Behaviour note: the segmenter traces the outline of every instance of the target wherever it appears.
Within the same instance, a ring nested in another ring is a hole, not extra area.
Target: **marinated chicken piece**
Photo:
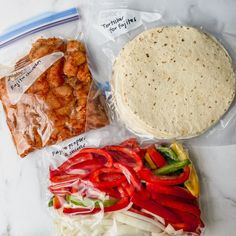
[[[76,40],[71,40],[67,42],[66,52],[67,51],[68,52],[78,51],[76,50],[80,51],[85,52],[85,49],[84,44]]]
[[[10,103],[7,92],[5,79],[0,80],[0,95],[6,114],[7,122],[11,132],[19,155],[23,157],[33,151],[41,148],[47,145],[51,145],[80,134],[86,131],[86,122],[89,129],[103,126],[107,124],[108,122],[105,112],[95,92],[98,89],[94,88],[90,93],[91,83],[91,75],[86,60],[86,54],[84,45],[80,42],[76,40],[71,40],[66,43],[62,39],[56,38],[45,39],[41,38],[34,43],[28,55],[27,55],[15,65],[17,69],[24,64],[54,52],[59,51],[65,53],[65,57],[58,60],[38,78],[35,81],[31,86],[22,96],[17,104],[14,105]]]
[[[64,84],[66,85],[63,85],[59,87],[55,88],[52,90],[54,94],[58,97],[58,96],[61,97],[65,98],[70,96],[71,95],[73,91],[72,87],[68,86],[70,85]]]
[[[38,40],[32,45],[32,48],[29,54],[29,58],[32,62],[34,60],[58,51],[64,52],[65,50],[65,45],[63,40],[58,38],[52,38],[46,39],[42,38]]]
[[[91,79],[91,75],[87,64],[85,62],[84,64],[80,66],[78,70],[77,77],[80,81],[82,81],[86,83],[89,83]]]
[[[81,43],[77,41],[77,42],[73,40],[74,41],[69,41],[67,45],[65,59],[66,57],[66,61],[64,67],[64,73],[69,77],[76,77],[79,69],[79,66],[85,63],[86,61],[86,56],[84,47]]]
[[[52,88],[60,86],[64,84],[63,72],[64,58],[60,59],[51,66],[47,71],[47,80],[48,82],[50,87]]]
[[[56,109],[59,109],[61,106],[61,104],[57,97],[57,96],[54,95],[53,91],[50,91],[47,96],[46,101],[45,101],[48,106],[48,107],[49,110],[54,109],[52,110]]]

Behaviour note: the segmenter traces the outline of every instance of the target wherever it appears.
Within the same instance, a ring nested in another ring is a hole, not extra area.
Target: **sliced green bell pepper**
[[[158,145],[157,149],[160,153],[169,158],[176,161],[180,161],[179,160],[175,152],[171,149],[167,147],[159,146]]]
[[[181,169],[186,166],[190,164],[190,162],[187,158],[186,160],[181,161],[171,164],[165,166],[155,170],[154,173],[156,175],[164,175],[169,174]]]
[[[100,203],[101,204],[105,207],[108,207],[114,205],[117,201],[117,199],[112,198],[104,200],[105,201],[90,199],[86,199],[80,200],[73,196],[69,195],[66,196],[66,201],[69,203],[71,203],[77,206],[90,207],[88,206],[100,207]]]

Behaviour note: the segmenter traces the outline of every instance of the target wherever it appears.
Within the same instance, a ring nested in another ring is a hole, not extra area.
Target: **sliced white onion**
[[[163,231],[165,230],[165,226],[160,223],[157,221],[144,216],[130,211],[126,211],[128,212],[124,212],[124,214],[132,216],[141,220],[146,221],[153,224],[154,225],[155,225],[161,229]]]
[[[174,229],[172,225],[168,224],[166,228],[165,227],[165,232],[169,233],[167,234],[178,235],[184,235],[185,234],[182,229],[181,229],[177,231]]]
[[[159,233],[163,231],[155,225],[152,224],[152,223],[136,218],[132,216],[127,215],[122,213],[116,213],[115,215],[115,219],[120,222],[140,229],[145,231]]]

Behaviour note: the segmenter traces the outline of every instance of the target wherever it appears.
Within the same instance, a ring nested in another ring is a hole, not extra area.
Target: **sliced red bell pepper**
[[[140,148],[139,152],[137,152],[138,154],[141,158],[141,159],[144,158],[147,151],[146,148]]]
[[[135,171],[130,167],[124,165],[120,163],[115,163],[114,166],[115,167],[118,169],[120,169],[126,177],[127,181],[134,186],[134,188],[138,190],[139,192],[141,189],[141,184],[140,180],[137,175]]]
[[[109,173],[111,174],[103,173],[105,174],[101,174],[99,178],[101,182],[106,182],[110,181],[109,182],[118,180],[124,175],[121,173]]]
[[[52,176],[54,177],[50,178],[51,182],[56,183],[65,183],[69,182],[73,183],[73,182],[78,180],[82,178],[84,176],[80,175],[61,175],[57,176]]]
[[[65,207],[63,210],[63,213],[67,214],[71,214],[86,215],[93,214],[97,213],[101,211],[101,208],[95,207],[97,208],[92,209],[79,207],[75,208],[69,208]],[[117,203],[113,205],[108,207],[104,207],[104,212],[111,212],[120,210],[127,207],[129,204],[129,199],[127,197],[123,197],[125,198],[120,199]]]
[[[134,193],[133,197],[131,199],[132,202],[136,205],[150,212],[163,218],[169,222],[177,223],[178,222],[178,218],[174,213],[167,209],[162,206],[156,202],[147,198],[141,194],[139,193]]]
[[[101,208],[95,208],[91,209],[82,207],[70,208],[71,207],[66,207],[63,209],[63,213],[65,214],[78,215],[86,215],[93,214],[97,213],[101,211]]]
[[[81,171],[84,171],[86,174],[86,172],[90,172],[102,167],[104,165],[101,162],[101,161],[94,159],[90,160],[86,160],[80,163],[76,164],[72,166],[66,170],[65,169],[65,173],[70,174],[80,174]]]
[[[104,208],[104,212],[111,212],[123,209],[127,207],[130,203],[129,199],[128,197],[124,197],[122,198],[115,204],[111,206],[107,207]]]
[[[81,152],[74,154],[74,155],[62,164],[55,170],[52,171],[58,171],[63,172],[70,168],[71,166],[75,165],[84,161],[91,160],[93,159],[93,155],[90,153],[81,153]]]
[[[155,176],[148,168],[144,168],[138,172],[139,175],[142,180],[144,180],[148,183],[154,183],[162,185],[178,185],[184,183],[189,177],[190,172],[190,168],[187,166],[186,165],[183,169],[183,173],[182,173],[178,176]]]
[[[147,152],[151,158],[153,162],[154,162],[156,166],[160,168],[161,167],[165,165],[166,165],[167,161],[165,159],[156,149],[154,145],[151,145],[151,146],[147,148]]]
[[[106,150],[97,148],[83,148],[85,149],[81,149],[79,153],[80,154],[86,154],[84,153],[91,154],[96,154],[102,156],[106,159],[106,161],[104,165],[104,166],[108,167],[112,167],[113,162],[112,157]]]
[[[53,186],[49,186],[49,188],[48,188],[50,192],[56,195],[61,196],[65,196],[66,194],[70,194],[70,187],[66,187],[54,188]]]
[[[127,140],[126,140],[119,145],[122,146],[134,149],[135,148],[139,147],[138,143],[136,138],[131,138]]]
[[[152,198],[154,198],[156,202],[157,202],[162,205],[170,208],[177,209],[175,210],[186,212],[194,215],[198,217],[199,217],[201,212],[200,211],[199,207],[193,204],[187,203],[183,201],[185,200],[178,199],[180,200],[174,199],[165,195],[155,194],[154,196],[152,193]]]
[[[125,190],[122,185],[117,188],[120,194],[121,198],[128,197],[129,196],[127,192],[126,190],[125,192]]]
[[[62,172],[57,169],[52,169],[50,166],[49,171],[49,178],[51,178],[58,175],[62,175],[64,173]]]
[[[176,210],[171,210],[173,211],[178,215],[180,220],[185,224],[185,228],[187,225],[187,230],[183,228],[183,230],[190,232],[195,232],[198,227],[198,225],[199,227],[201,223],[200,221],[200,217],[196,217],[195,215],[189,214],[189,213]],[[175,228],[177,230],[181,228]]]
[[[110,189],[106,189],[106,194],[111,197],[113,197],[117,199],[121,198],[121,194],[119,190],[116,188],[108,188]]]
[[[134,186],[126,181],[127,182],[122,183],[122,186],[124,190],[125,190],[128,196],[132,196],[135,190]]]
[[[53,198],[53,207],[56,209],[58,209],[62,207],[64,200],[62,197],[55,195]]]
[[[147,183],[147,190],[152,193],[159,193],[174,196],[179,197],[184,199],[188,199],[195,200],[196,198],[196,197],[192,195],[189,191],[182,187],[176,186],[170,186],[160,185],[153,183]]]
[[[174,223],[170,224],[174,227],[175,230],[181,230],[181,229],[186,232],[194,232],[193,228],[191,227],[192,226],[186,223],[182,222],[180,223]]]
[[[136,152],[131,149],[125,147],[117,146],[108,146],[107,149],[113,151],[117,151],[123,153],[124,153],[133,159],[134,159],[134,160],[136,164],[134,168],[135,171],[138,171],[142,169],[143,165],[142,159],[141,158]]]
[[[94,187],[101,188],[110,188],[119,186],[124,182],[126,181],[126,177],[124,175],[121,175],[120,179],[113,180],[109,181],[104,181],[100,180],[100,175],[102,175],[107,174],[108,176],[111,174],[116,173],[120,173],[122,174],[122,172],[120,169],[114,168],[100,168],[102,169],[95,170],[90,176],[90,180]]]

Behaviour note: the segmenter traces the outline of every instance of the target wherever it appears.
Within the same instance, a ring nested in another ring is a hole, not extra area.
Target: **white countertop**
[[[0,108],[0,236],[49,236],[53,235],[51,218],[44,198],[45,189],[43,187],[38,162],[35,158],[21,159],[17,156],[2,114],[2,110]],[[193,159],[199,171],[201,178],[202,195],[201,199],[203,214],[206,226],[205,236],[236,236],[236,170],[236,145],[229,146],[192,148]],[[173,17],[177,16],[181,18],[186,17],[189,13],[187,9],[198,6],[199,10],[209,15],[213,15],[223,19],[227,22],[227,28],[235,27],[236,17],[235,11],[236,7],[236,0],[199,0],[181,0],[177,1],[165,0],[160,1],[156,0],[149,0],[141,1],[133,0],[134,6],[141,3],[146,10],[154,5],[156,8],[165,6]],[[33,0],[0,0],[0,31],[9,26],[33,16],[48,11],[65,9],[74,6],[80,7],[79,0],[41,0],[37,1]]]

